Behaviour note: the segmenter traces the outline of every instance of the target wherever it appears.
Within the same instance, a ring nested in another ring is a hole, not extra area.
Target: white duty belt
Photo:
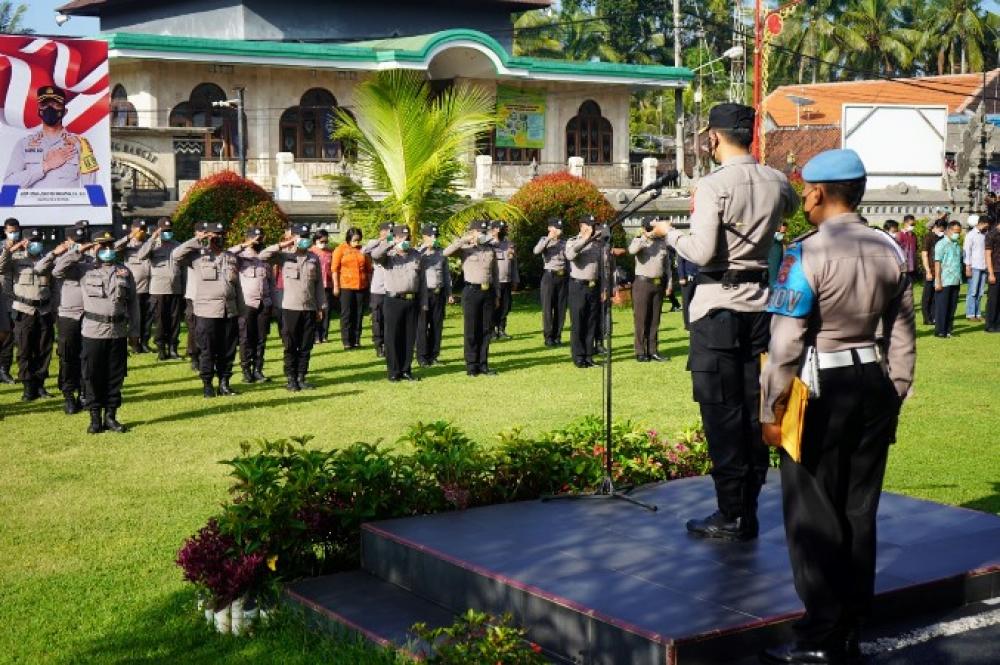
[[[817,352],[819,369],[832,369],[846,367],[856,364],[869,364],[881,361],[881,355],[876,345],[869,346],[833,352]]]

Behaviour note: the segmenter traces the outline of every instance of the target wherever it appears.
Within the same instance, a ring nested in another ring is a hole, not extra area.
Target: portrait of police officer
[[[264,245],[264,230],[259,227],[252,227],[246,231],[244,242],[227,250],[237,258],[241,288],[244,302],[244,309],[239,318],[239,349],[242,378],[245,383],[267,382],[271,380],[263,373],[266,343],[270,328],[273,301],[274,281],[271,266],[259,257]]]
[[[181,358],[178,349],[182,309],[183,279],[182,274],[172,258],[173,252],[180,244],[175,240],[172,222],[167,218],[161,218],[153,231],[138,252],[138,257],[150,261],[149,291],[156,327],[157,360],[162,361]],[[193,333],[189,328],[189,336]]]
[[[634,347],[636,360],[640,362],[661,362],[668,359],[658,354],[659,329],[664,297],[670,277],[669,256],[668,247],[664,239],[653,235],[650,227],[644,226],[636,237],[629,243],[628,252],[635,257],[635,276],[632,286],[632,297],[634,328]]]
[[[806,361],[807,349],[814,348],[814,371],[807,372],[814,395],[808,401],[801,438],[801,462],[781,452],[781,475],[785,531],[796,590],[804,605],[806,614],[793,625],[796,642],[762,652],[764,663],[834,663],[859,659],[858,630],[871,611],[876,565],[876,517],[890,444],[894,442],[900,408],[914,379],[916,333],[912,292],[904,254],[891,237],[869,226],[855,211],[865,192],[867,169],[853,150],[832,150],[818,154],[803,167],[802,208],[815,230],[793,242],[787,249],[769,303],[771,337],[767,363],[762,375],[762,421],[764,437],[772,446],[781,443],[781,422],[792,382]]]
[[[691,372],[694,400],[699,403],[712,464],[712,469],[719,509],[707,518],[689,520],[686,528],[695,535],[733,540],[753,539],[758,536],[757,499],[768,469],[768,451],[761,441],[759,371],[761,354],[766,350],[769,336],[767,257],[779,222],[795,212],[799,199],[783,173],[758,163],[750,152],[756,114],[751,107],[727,103],[714,106],[701,136],[717,167],[708,175],[700,179],[693,194],[689,233],[682,233],[667,222],[657,222],[655,229],[680,255],[701,267],[689,312],[690,342],[687,368]]]
[[[13,297],[12,288],[12,281],[8,272],[0,272],[0,384],[12,384],[16,382],[10,374],[13,362],[14,348],[12,311],[11,305]],[[15,218],[9,218],[4,221],[3,235],[0,241],[3,245],[12,245],[19,242],[21,233],[19,220]]]
[[[385,295],[384,276],[384,267],[374,262],[370,290],[370,302],[372,337],[377,357],[382,358],[384,354],[384,317],[383,304]],[[362,249],[363,253],[370,256],[373,250],[387,238],[393,226],[391,222],[384,222],[379,225],[378,236],[368,241]]]
[[[77,248],[58,260],[70,270],[74,263],[84,267],[80,274],[83,316],[81,331],[81,363],[84,399],[84,406],[90,413],[89,434],[97,434],[103,431],[125,432],[125,427],[117,419],[118,410],[122,404],[122,389],[127,373],[129,336],[133,345],[140,328],[141,318],[135,284],[130,271],[120,262],[113,235],[105,230],[94,239],[93,248],[97,251],[92,258]]]
[[[23,237],[17,242],[6,241],[0,251],[0,272],[12,283],[13,336],[17,352],[18,378],[23,386],[22,401],[28,402],[53,396],[43,387],[48,375],[51,358],[54,333],[53,297],[51,276],[56,254],[44,252],[44,237],[40,229],[31,229],[24,232]]]
[[[533,249],[533,253],[542,257],[543,271],[539,290],[542,313],[542,325],[545,347],[552,347],[561,345],[568,303],[568,290],[569,282],[567,261],[565,253],[566,242],[563,236],[563,220],[556,218],[550,218],[547,224],[547,234],[540,238]]]
[[[497,272],[495,249],[498,241],[489,232],[489,220],[479,220],[471,223],[465,234],[458,237],[444,250],[444,256],[458,255],[462,261],[462,268],[465,285],[462,294],[462,301],[464,325],[464,354],[467,374],[471,376],[496,375],[496,371],[489,367],[489,349],[497,298],[496,284]]]
[[[234,254],[225,250],[225,226],[221,223],[201,222],[196,225],[195,237],[181,244],[173,251],[172,260],[181,269],[189,269],[189,278],[194,280],[193,310],[196,318],[195,329],[199,350],[199,375],[203,384],[203,394],[205,398],[236,395],[230,384],[238,342],[238,320],[244,309],[243,295],[240,283],[238,261]]]
[[[440,229],[436,224],[426,224],[421,228],[422,243],[419,249],[421,256],[421,291],[417,322],[416,352],[418,363],[421,367],[429,367],[439,363],[446,307],[451,299],[452,285],[448,261],[443,252],[443,245],[439,239]]]
[[[315,389],[314,385],[306,381],[315,337],[316,327],[323,316],[323,309],[327,307],[327,301],[323,285],[320,262],[317,256],[309,251],[312,244],[309,224],[294,224],[291,230],[291,236],[277,244],[265,248],[260,254],[261,260],[275,264],[280,272],[283,284],[281,307],[281,333],[284,349],[284,368],[286,379],[286,389],[292,392]]]
[[[493,220],[490,225],[490,233],[496,239],[497,243],[494,249],[496,257],[497,273],[497,306],[494,313],[493,330],[493,339],[498,340],[505,340],[512,339],[506,330],[508,317],[512,307],[512,300],[513,292],[519,283],[519,269],[515,246],[508,237],[508,225],[503,220]]]
[[[568,289],[568,305],[571,323],[571,336],[570,343],[573,362],[577,368],[588,368],[596,366],[593,360],[598,342],[596,337],[601,325],[600,319],[601,309],[600,269],[603,249],[595,233],[597,223],[592,215],[584,215],[578,220],[580,233],[566,242],[565,255],[568,261],[570,281]]]
[[[20,139],[12,149],[4,181],[4,185],[16,185],[25,189],[76,189],[95,183],[99,167],[92,148],[86,138],[68,131],[62,124],[66,113],[66,94],[61,88],[48,84],[37,89],[36,95],[38,116],[42,122],[41,127]]]
[[[115,242],[115,248],[125,265],[130,271],[134,279],[139,300],[140,321],[136,344],[132,350],[138,353],[146,353],[150,351],[149,344],[154,313],[150,293],[151,266],[148,254],[143,248],[149,236],[149,223],[144,219],[138,218],[132,221],[129,233]]]
[[[395,225],[389,236],[370,253],[374,262],[383,266],[385,285],[384,316],[385,354],[389,382],[420,380],[412,374],[412,363],[417,332],[417,323],[422,283],[421,254],[410,240],[410,228],[405,225]]]
[[[87,221],[82,220],[75,223],[68,233],[68,237],[53,253],[58,257],[54,264],[52,274],[58,293],[57,324],[57,352],[59,359],[58,387],[64,398],[64,411],[68,416],[82,411],[81,393],[82,385],[81,350],[82,341],[83,305],[82,280],[85,273],[98,262],[94,253],[95,246],[90,243],[90,227]]]

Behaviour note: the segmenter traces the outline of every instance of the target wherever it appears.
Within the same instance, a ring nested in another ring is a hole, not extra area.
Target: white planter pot
[[[215,618],[215,612],[211,607],[206,607],[201,611],[203,611],[206,623],[210,625],[214,624]]]
[[[214,619],[215,627],[217,632],[227,634],[231,632],[231,613],[230,606],[228,605],[214,613]]]
[[[230,608],[230,613],[231,617],[230,624],[232,635],[241,635],[248,626],[245,622],[245,618],[243,608],[244,602],[244,598],[238,598],[231,603]]]

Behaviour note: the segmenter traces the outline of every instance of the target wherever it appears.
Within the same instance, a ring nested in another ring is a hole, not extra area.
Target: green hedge
[[[236,244],[244,240],[246,230],[252,226],[261,226],[265,233],[265,243],[277,242],[286,228],[289,220],[273,200],[270,194],[251,180],[243,178],[231,171],[225,171],[197,181],[180,202],[173,216],[175,231],[179,239],[187,239],[193,235],[195,225],[201,221],[216,222],[226,225],[228,244]]]

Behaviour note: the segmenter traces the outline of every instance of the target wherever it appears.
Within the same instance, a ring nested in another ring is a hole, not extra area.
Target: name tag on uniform
[[[654,278],[653,280],[653,284],[659,286],[661,283],[661,278]]]
[[[490,288],[490,284],[488,283],[484,283],[480,285],[481,290],[484,291],[488,291]]]
[[[597,285],[596,280],[590,280],[588,283],[588,288],[593,288]]]
[[[556,269],[555,274],[560,277],[564,277],[566,273],[565,270],[557,270]]]

